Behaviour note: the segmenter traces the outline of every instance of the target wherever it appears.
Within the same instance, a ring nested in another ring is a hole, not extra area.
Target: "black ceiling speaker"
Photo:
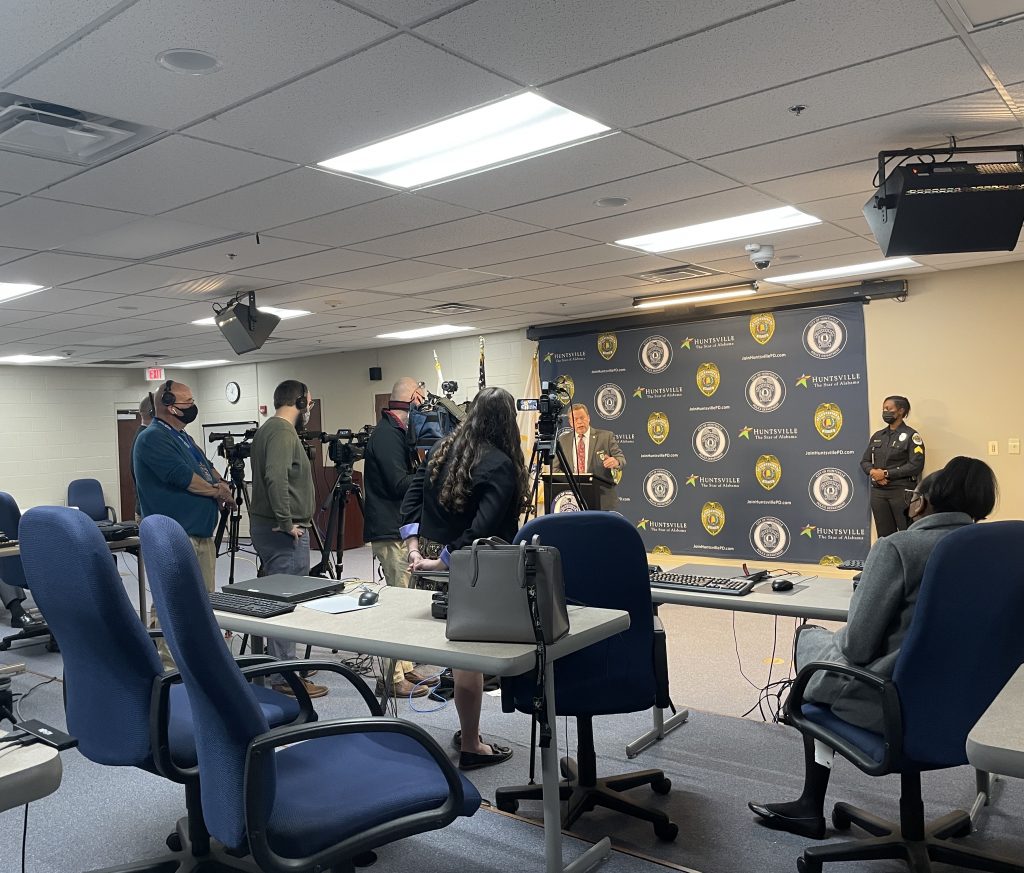
[[[878,155],[880,187],[864,207],[863,213],[884,255],[888,256],[1013,250],[1016,246],[1024,219],[1024,145],[885,151]],[[973,163],[949,160],[955,153],[990,153],[1015,151],[1017,161],[1000,163]],[[931,161],[896,166],[886,177],[886,163],[895,158],[906,158],[928,155]],[[946,161],[937,160],[939,155],[947,155]]]
[[[238,298],[215,313],[215,322],[223,335],[227,339],[235,353],[239,355],[260,349],[281,320],[278,316],[260,311],[256,308],[255,291],[249,291],[247,303],[242,303]]]

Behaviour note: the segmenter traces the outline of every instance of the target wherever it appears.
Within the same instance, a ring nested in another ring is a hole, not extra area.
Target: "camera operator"
[[[613,470],[622,470],[626,464],[626,460],[612,432],[591,427],[589,414],[585,405],[576,403],[571,405],[571,418],[573,433],[559,437],[559,442],[565,455],[573,465],[573,472],[577,474],[592,474],[598,489],[600,510],[615,510],[619,504],[615,489],[617,483]],[[554,472],[560,472],[560,465],[556,458],[552,466]]]
[[[276,413],[257,430],[253,439],[250,457],[252,472],[252,496],[250,508],[250,533],[253,545],[260,557],[263,575],[282,574],[304,576],[310,573],[309,531],[315,506],[315,496],[310,462],[298,433],[308,423],[313,404],[307,385],[295,380],[286,380],[276,387],[273,399]],[[267,653],[278,660],[292,660],[296,657],[295,643],[267,638]],[[272,677],[272,686],[275,691],[294,696],[294,692],[281,675]],[[328,693],[326,686],[316,685],[302,678],[310,698],[321,697]]]
[[[142,517],[160,514],[178,521],[188,535],[196,554],[207,591],[215,589],[216,551],[213,536],[220,506],[235,506],[228,486],[196,443],[183,430],[199,413],[191,389],[185,384],[168,380],[150,396],[153,396],[154,421],[137,435],[132,454],[132,463]],[[162,638],[157,645],[165,665],[174,664]],[[154,607],[151,611],[151,624],[157,627]]]
[[[409,587],[411,579],[407,555],[399,534],[402,502],[411,483],[416,464],[414,449],[408,438],[409,406],[424,402],[425,392],[418,382],[410,377],[403,377],[394,384],[387,409],[382,410],[380,422],[373,431],[366,446],[364,468],[364,540],[371,543],[372,552],[379,562],[386,582],[390,586]],[[412,662],[396,660],[391,680],[393,696],[424,696],[430,689],[423,682],[426,678],[415,671]]]

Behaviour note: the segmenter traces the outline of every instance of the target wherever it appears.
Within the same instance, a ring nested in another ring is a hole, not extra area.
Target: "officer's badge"
[[[621,481],[623,473],[621,468],[617,467],[611,470],[611,477],[614,483],[618,485]]]
[[[840,432],[843,422],[842,410],[835,403],[822,403],[815,409],[814,420],[815,427],[820,436],[827,440],[832,440]]]
[[[600,335],[597,340],[597,346],[599,353],[605,361],[610,361],[617,351],[617,338],[615,333],[606,333]]]
[[[652,554],[659,555],[672,555],[671,549],[664,545],[655,545],[651,551]]]
[[[769,454],[763,454],[757,460],[755,466],[755,473],[758,483],[766,490],[771,490],[781,481],[782,469],[780,461],[776,456]]]
[[[662,412],[654,412],[649,415],[647,426],[647,431],[650,438],[655,444],[660,446],[668,438],[670,427],[668,418],[666,414]]]
[[[705,396],[710,397],[717,391],[721,380],[720,371],[717,365],[710,362],[700,364],[697,371],[696,378],[697,385],[699,389]]]
[[[839,556],[831,555],[825,555],[818,561],[819,565],[832,567],[839,566],[844,560]]]
[[[725,511],[723,506],[717,502],[708,502],[703,505],[701,512],[701,521],[704,528],[711,536],[716,536],[724,529],[725,521]]]
[[[775,319],[773,313],[758,313],[750,315],[749,328],[752,337],[758,344],[765,345],[771,340],[775,329]]]
[[[571,400],[575,394],[575,387],[574,380],[569,375],[560,375],[556,381],[561,388],[566,392]]]

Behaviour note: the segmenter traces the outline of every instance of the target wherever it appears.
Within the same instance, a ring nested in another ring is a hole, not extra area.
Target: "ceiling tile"
[[[973,33],[971,39],[981,51],[985,58],[992,66],[996,74],[1005,85],[1024,81],[1024,53],[1020,50],[1024,42],[1024,20],[1019,20],[993,28]]]
[[[602,245],[594,246],[558,253],[489,265],[488,272],[516,277],[522,277],[551,271],[626,259],[636,256],[636,252],[618,247]]]
[[[431,297],[447,289],[452,289],[488,281],[501,281],[500,277],[493,276],[487,273],[471,270],[453,270],[391,284],[382,285],[374,288],[375,292],[398,295],[414,295],[431,292]]]
[[[49,188],[45,194],[50,198],[152,215],[290,169],[287,163],[178,135],[162,139]]]
[[[446,271],[437,265],[409,260],[407,261],[394,261],[386,264],[325,276],[317,277],[317,285],[355,291],[368,289],[441,273]]]
[[[98,325],[102,328],[109,320],[99,316],[91,316],[75,313],[55,314],[43,315],[21,323],[21,326],[28,330],[34,331],[36,336],[54,332],[74,329],[78,330],[94,328]]]
[[[758,189],[788,203],[797,203],[819,198],[826,192],[834,196],[857,193],[872,185],[872,180],[877,172],[877,159],[848,164],[844,166],[802,173],[771,181],[760,183]]]
[[[138,217],[130,213],[120,212],[29,197],[14,202],[0,208],[0,238],[6,245],[41,250],[55,248],[86,233],[96,233],[126,224]]]
[[[249,276],[225,273],[211,275],[207,274],[195,279],[191,279],[143,292],[150,296],[177,299],[183,302],[207,302],[225,300],[234,296],[241,291],[257,290],[276,283],[272,280],[261,279]]]
[[[554,231],[543,231],[505,240],[462,248],[447,252],[424,256],[423,260],[447,266],[469,268],[487,266],[485,265],[591,246],[593,241],[579,237]]]
[[[394,190],[310,168],[300,168],[259,182],[182,207],[166,214],[167,218],[242,231],[255,232],[335,211],[392,195]]]
[[[82,167],[76,165],[43,159],[28,155],[7,151],[0,151],[0,191],[8,191],[20,194],[32,193],[81,171]],[[0,35],[0,43],[4,37]]]
[[[40,292],[5,303],[3,308],[12,310],[39,313],[61,313],[86,307],[88,311],[83,311],[77,314],[90,316],[103,314],[92,311],[90,307],[112,300],[121,300],[119,296],[94,292],[82,291],[59,288],[51,288]],[[0,282],[5,280],[0,276]]]
[[[636,256],[601,264],[590,264],[579,267],[545,273],[532,274],[533,279],[555,285],[566,285],[615,276],[623,276],[677,266],[676,263],[667,259],[653,256]]]
[[[889,0],[883,16],[876,5],[829,0],[824,14],[821,0],[795,0],[667,45],[643,52],[541,89],[546,97],[614,127],[629,127],[752,93],[952,36],[953,30],[931,0]]]
[[[159,263],[168,266],[178,266],[215,272],[227,269],[238,271],[254,266],[318,251],[324,247],[310,244],[261,235],[259,245],[254,237],[246,237],[233,241],[200,248],[177,255],[160,259]]]
[[[161,218],[143,218],[103,233],[72,239],[62,247],[71,251],[141,260],[231,236],[232,232],[225,229],[207,227]]]
[[[125,265],[125,262],[98,258],[89,258],[49,252],[32,255],[16,262],[0,267],[0,282],[21,282],[50,286],[61,285],[109,271]]]
[[[306,0],[300,4],[258,0],[177,0],[170,15],[165,0],[142,0],[16,82],[18,93],[145,124],[173,129],[334,59],[394,30],[330,0]],[[207,76],[180,75],[162,68],[153,60],[162,50],[183,47],[205,51],[222,60],[223,68]]]
[[[797,204],[802,211],[826,221],[855,217],[861,216],[863,208],[868,199],[874,195],[874,188],[842,196],[804,202]]]
[[[447,9],[465,2],[465,0],[360,0],[360,5],[367,10],[398,24],[409,24],[422,20],[428,16],[435,16]]]
[[[469,217],[442,224],[355,244],[353,248],[382,255],[413,258],[451,250],[467,245],[481,244],[533,233],[539,229],[534,226],[498,216],[484,214]]]
[[[433,295],[447,302],[466,303],[477,303],[481,301],[487,301],[486,305],[502,305],[505,295],[522,291],[535,290],[546,287],[544,283],[526,279],[515,278],[498,280],[481,284],[435,291]]]
[[[189,130],[200,137],[305,164],[311,164],[489,101],[517,90],[518,86],[409,36],[400,36],[222,114]],[[330,95],[329,106],[324,95]]]
[[[344,249],[332,249],[257,266],[246,268],[245,274],[261,278],[279,280],[285,282],[298,282],[350,270],[386,263],[392,258],[363,252]]]
[[[275,236],[331,246],[349,245],[383,236],[451,221],[472,215],[472,211],[463,207],[448,204],[411,194],[399,194],[386,199],[364,204],[315,218],[275,228],[271,231]]]
[[[135,295],[104,295],[108,298],[103,302],[92,303],[82,314],[106,316],[111,319],[122,319],[151,318],[155,321],[168,321],[181,322],[185,320],[184,316],[177,313],[190,308],[178,301],[163,297],[155,297],[143,294]],[[203,307],[203,312],[194,316],[194,318],[204,317],[210,314],[210,306],[207,302]]]
[[[87,290],[94,290],[120,294],[133,294],[181,282],[200,279],[210,274],[203,271],[166,267],[153,264],[142,264],[127,267],[99,276],[75,283],[75,287]]]
[[[310,283],[297,282],[283,285],[277,285],[261,292],[260,299],[270,305],[278,305],[304,309],[317,313],[319,319],[326,320],[335,315],[342,317],[348,306],[372,301],[378,298],[367,291],[351,291]]]
[[[0,247],[0,264],[4,264],[34,254],[34,250]]]

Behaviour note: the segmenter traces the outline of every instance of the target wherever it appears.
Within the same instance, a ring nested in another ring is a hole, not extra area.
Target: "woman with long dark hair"
[[[519,520],[528,497],[528,477],[517,424],[514,398],[502,388],[483,388],[475,398],[462,425],[431,448],[426,462],[418,471],[403,501],[401,534],[407,546],[413,571],[447,570],[450,552],[471,544],[475,539],[497,536],[511,543],[519,527]],[[470,671],[454,670],[455,702],[462,730],[454,738],[460,751],[460,768],[465,770],[497,764],[511,757],[513,750],[482,741],[479,728],[484,676]]]

